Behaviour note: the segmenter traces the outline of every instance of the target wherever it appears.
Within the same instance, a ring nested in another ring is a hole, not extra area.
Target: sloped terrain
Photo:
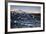
[[[40,16],[35,16],[37,15],[33,16],[35,15],[24,13],[26,12],[20,13],[16,13],[15,11],[11,11],[10,15],[11,13],[11,28],[25,28],[30,27],[28,28],[33,27],[40,27]]]

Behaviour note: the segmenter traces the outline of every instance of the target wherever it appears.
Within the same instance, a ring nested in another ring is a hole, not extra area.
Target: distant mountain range
[[[37,12],[33,11],[35,12],[29,10],[25,10],[15,9],[10,11],[15,11],[17,13],[37,13],[37,14],[41,12],[35,11]]]
[[[10,10],[13,11],[17,13],[27,13],[22,10],[14,9],[16,10]]]

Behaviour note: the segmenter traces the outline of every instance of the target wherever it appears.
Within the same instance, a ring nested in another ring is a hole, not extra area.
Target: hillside
[[[26,13],[24,11],[18,10],[20,11],[17,10],[15,11],[11,11],[11,28],[19,28],[32,27],[40,27],[40,15],[38,16]]]

